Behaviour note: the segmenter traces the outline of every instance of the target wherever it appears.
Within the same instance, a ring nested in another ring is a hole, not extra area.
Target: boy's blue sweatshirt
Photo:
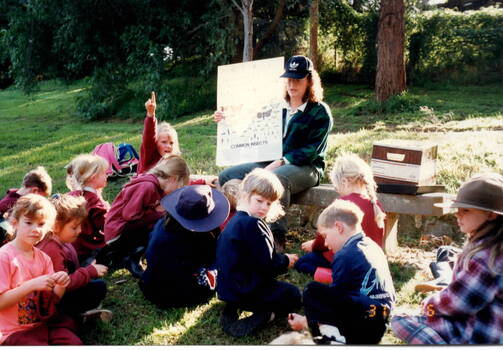
[[[229,302],[241,302],[267,291],[274,282],[276,276],[287,271],[289,260],[285,254],[277,254],[274,249],[274,240],[271,230],[263,220],[253,217],[243,211],[237,211],[217,240],[216,266],[218,270],[216,289],[219,299]]]
[[[332,263],[332,271],[333,281],[329,287],[339,294],[346,294],[363,304],[370,307],[371,305],[392,307],[396,299],[394,287],[386,257],[383,251],[374,241],[363,234],[359,233],[349,238],[341,249],[334,255],[334,259]]]

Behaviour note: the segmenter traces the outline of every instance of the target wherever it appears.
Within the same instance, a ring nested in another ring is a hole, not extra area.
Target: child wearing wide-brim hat
[[[468,235],[468,240],[454,267],[452,282],[444,290],[429,297],[423,301],[423,316],[395,316],[392,320],[392,329],[397,336],[411,344],[503,344],[503,176],[496,173],[486,173],[472,178],[461,186],[456,197],[451,203],[436,205],[457,208],[456,216],[460,230]]]
[[[140,281],[140,287],[146,298],[162,308],[189,306],[205,303],[213,296],[216,280],[216,271],[212,267],[215,260],[216,244],[220,231],[219,227],[225,220],[229,213],[229,204],[225,196],[216,190],[206,185],[192,185],[181,188],[166,196],[161,200],[161,204],[167,212],[166,216],[159,219],[150,235],[149,243],[146,251],[147,267]]]

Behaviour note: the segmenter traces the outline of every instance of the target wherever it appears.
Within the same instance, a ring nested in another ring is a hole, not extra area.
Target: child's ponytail
[[[379,228],[384,228],[384,221],[386,217],[385,213],[378,204],[377,201],[376,188],[377,186],[373,177],[371,173],[369,177],[368,173],[363,179],[368,194],[374,210],[374,215],[376,223]]]
[[[362,159],[355,154],[349,153],[345,153],[338,157],[331,171],[330,176],[331,181],[335,188],[341,188],[346,185],[344,180],[351,183],[361,186],[363,185],[371,202],[373,205],[375,221],[379,228],[383,228],[386,215],[384,211],[379,206],[377,202],[377,197],[376,193],[377,185],[373,177],[372,171],[369,165]]]

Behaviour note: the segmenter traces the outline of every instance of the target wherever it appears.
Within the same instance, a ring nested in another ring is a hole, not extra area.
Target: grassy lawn
[[[459,184],[476,172],[490,170],[503,172],[503,86],[453,86],[434,85],[426,87],[412,87],[402,101],[406,108],[401,112],[389,114],[375,113],[369,100],[373,92],[366,86],[325,86],[326,101],[333,110],[335,126],[329,140],[328,160],[329,166],[342,151],[352,151],[369,160],[373,142],[387,138],[430,140],[439,144],[438,182],[445,185],[450,192],[455,192]],[[75,98],[85,86],[81,84],[65,86],[55,82],[45,82],[39,92],[29,97],[14,89],[0,90],[0,191],[3,195],[8,188],[19,186],[24,173],[38,165],[44,165],[54,180],[54,192],[66,192],[64,166],[77,154],[90,152],[96,144],[107,142],[131,142],[139,151],[143,115],[104,122],[84,123],[74,115]],[[128,345],[209,344],[265,344],[287,329],[285,320],[275,320],[272,325],[255,336],[236,340],[224,334],[218,325],[218,317],[223,305],[214,297],[210,303],[194,308],[162,311],[144,300],[135,280],[124,270],[118,270],[108,275],[109,291],[104,306],[114,311],[114,317],[110,324],[97,323],[86,327],[83,338],[87,344]],[[212,110],[171,121],[178,131],[182,151],[193,173],[216,174],[220,170],[215,165],[216,126],[211,119]],[[390,264],[398,294],[398,309],[417,309],[424,295],[414,293],[413,286],[418,280],[430,279],[426,267],[434,252],[420,249],[416,244],[409,244],[411,240],[401,239],[400,254],[390,257]],[[292,228],[288,249],[299,252],[300,242],[315,234],[312,230]],[[112,202],[125,180],[109,182],[105,192],[105,199]],[[282,278],[303,287],[309,279],[292,270]],[[388,333],[383,340],[382,344],[393,344],[399,341]],[[176,288],[175,280],[170,288]]]

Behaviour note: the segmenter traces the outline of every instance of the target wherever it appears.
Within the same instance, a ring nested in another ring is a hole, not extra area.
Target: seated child
[[[55,304],[62,296],[70,281],[67,273],[63,271],[54,272],[51,260],[47,255],[34,246],[52,227],[56,213],[51,203],[45,198],[37,194],[29,194],[20,198],[12,209],[11,221],[15,231],[15,238],[0,249],[0,344],[5,345],[50,345],[54,344],[69,345],[78,345],[82,344],[80,340],[75,334],[75,325],[70,322],[65,322],[61,319],[55,320]]]
[[[24,176],[22,184],[20,188],[9,189],[4,197],[0,201],[0,247],[11,239],[11,227],[7,220],[8,214],[19,198],[24,195],[31,193],[39,194],[43,196],[47,196],[51,194],[52,186],[52,180],[46,171],[44,167],[40,166],[29,172]]]
[[[161,198],[188,183],[189,175],[189,169],[185,161],[177,156],[169,155],[164,157],[151,169],[147,173],[139,175],[123,186],[122,190],[115,199],[106,218],[104,230],[107,245],[96,258],[98,262],[107,265],[113,263],[126,268],[136,277],[140,277],[143,272],[139,262],[147,246],[150,232],[157,221],[166,213],[160,203]]]
[[[243,181],[241,187],[241,193],[238,203],[237,212],[227,225],[217,242],[217,256],[216,265],[218,270],[217,281],[217,291],[219,299],[225,301],[225,308],[221,320],[224,331],[235,337],[241,337],[252,333],[272,319],[274,314],[285,315],[300,306],[300,292],[297,287],[289,283],[276,280],[276,276],[286,272],[288,268],[292,267],[297,258],[297,254],[277,254],[274,247],[274,239],[271,231],[264,219],[275,220],[282,212],[279,202],[283,192],[283,186],[275,174],[265,169],[257,168],[248,174]],[[238,310],[244,310],[254,312],[251,316],[238,320]]]
[[[449,206],[458,210],[456,216],[460,230],[468,235],[468,240],[458,258],[454,268],[452,280],[445,289],[426,298],[422,303],[423,316],[394,316],[391,322],[392,329],[396,336],[410,344],[503,344],[503,186],[503,176],[496,173],[487,173],[473,177],[461,186],[456,197],[452,203],[436,204],[438,206]]]
[[[146,116],[144,122],[144,126],[140,151],[140,161],[138,167],[137,173],[141,174],[146,172],[156,165],[161,158],[166,155],[174,155],[181,156],[177,132],[169,123],[165,122],[157,123],[157,119],[155,115],[156,105],[156,95],[152,90],[151,98],[147,100],[145,104],[146,112]],[[216,176],[206,176],[202,178],[191,177],[190,184],[206,184],[215,187],[218,179]]]
[[[93,261],[98,249],[102,248],[105,244],[103,231],[104,227],[105,217],[110,207],[109,203],[102,198],[102,191],[107,184],[107,171],[109,164],[104,158],[96,155],[86,154],[82,154],[73,159],[66,167],[67,171],[66,185],[72,191],[68,194],[75,196],[82,196],[86,199],[87,218],[83,221],[80,234],[74,242],[72,243],[77,253],[80,264],[84,266]]]
[[[443,246],[440,246],[437,250],[436,261],[430,262],[429,266],[434,279],[430,281],[416,283],[415,290],[419,292],[437,291],[443,289],[452,281],[453,269],[457,256],[461,253],[461,249],[450,245]]]
[[[215,259],[217,239],[220,233],[219,225],[227,218],[229,211],[229,205],[227,199],[219,192],[206,185],[190,185],[177,190],[166,196],[161,201],[161,205],[167,210],[167,215],[159,220],[151,233],[146,253],[147,267],[140,280],[140,287],[146,298],[162,308],[189,306],[206,303],[214,294],[216,271],[212,269]]]
[[[86,267],[80,267],[76,251],[72,244],[77,238],[81,231],[81,225],[87,217],[86,200],[82,197],[76,197],[66,194],[52,198],[52,202],[55,207],[57,214],[53,230],[46,235],[36,246],[50,257],[55,271],[64,271],[69,274],[70,282],[66,289],[66,293],[59,304],[59,310],[71,316],[77,316],[87,311],[97,308],[105,297],[107,291],[105,281],[96,278],[104,276],[107,271],[107,267],[94,262]],[[103,318],[107,319],[111,316],[111,312],[107,310],[93,310]]]
[[[327,340],[320,334],[320,324],[335,326],[345,338],[346,344],[378,344],[385,332],[389,313],[395,301],[395,292],[386,257],[380,247],[362,232],[361,225],[363,214],[357,205],[347,200],[336,200],[323,211],[318,219],[317,226],[320,234],[324,236],[326,244],[334,253],[334,259],[332,265],[333,282],[329,285],[316,282],[309,283],[303,291],[303,301],[306,317],[291,313],[289,322],[293,330],[300,330],[308,326],[315,341],[323,343]]]
[[[361,158],[354,154],[345,154],[337,158],[330,174],[331,181],[339,195],[341,200],[348,200],[356,204],[363,212],[362,228],[365,235],[375,241],[381,248],[383,247],[384,225],[385,214],[379,201],[377,200],[376,191],[377,186],[374,180],[371,168]],[[323,237],[318,233],[314,240],[307,241],[302,244],[302,249],[308,253],[300,258],[295,265],[296,270],[313,275],[318,282],[331,283],[331,272],[330,268],[334,253],[326,247]]]
[[[240,186],[243,180],[237,179],[231,179],[222,186],[221,191],[227,199],[229,201],[230,211],[228,216],[224,223],[220,227],[221,231],[223,231],[225,227],[235,214],[240,191]]]

